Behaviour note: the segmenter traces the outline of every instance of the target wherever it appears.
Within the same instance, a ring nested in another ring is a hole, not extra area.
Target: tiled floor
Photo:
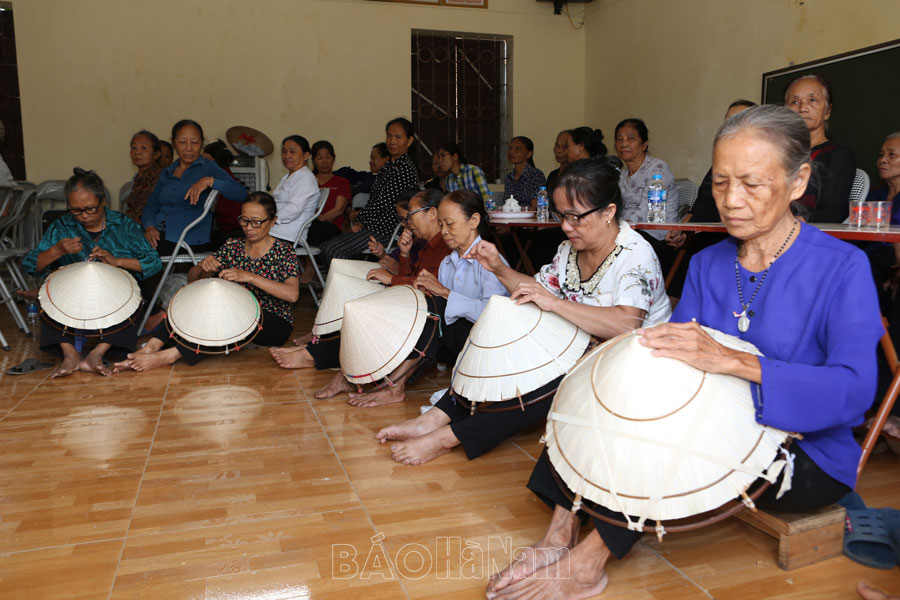
[[[433,391],[447,384],[447,376],[434,371],[415,385],[405,404],[371,409],[351,408],[344,397],[321,401],[311,396],[332,374],[278,370],[263,349],[248,349],[235,356],[211,358],[192,368],[183,364],[149,373],[124,373],[108,378],[79,373],[64,379],[48,380],[49,370],[17,377],[0,374],[0,599],[119,599],[462,598],[482,598],[486,577],[507,564],[513,548],[536,541],[546,526],[550,511],[523,487],[540,449],[539,432],[530,432],[471,462],[458,450],[420,467],[398,466],[373,438],[380,427],[415,415]],[[861,578],[900,592],[900,571],[875,571],[840,557],[786,574],[774,565],[776,542],[735,519],[702,531],[668,537],[663,544],[645,538],[627,559],[610,565],[611,584],[604,596],[622,599],[741,598],[854,598],[853,585]],[[872,458],[860,488],[871,505],[900,504],[900,458],[883,453]],[[0,354],[0,372],[37,353],[32,341],[14,330],[4,308],[0,325],[14,348]],[[309,325],[314,312],[309,305],[297,310],[298,331]]]

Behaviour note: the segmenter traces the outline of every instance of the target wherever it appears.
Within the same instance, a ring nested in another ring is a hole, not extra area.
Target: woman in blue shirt
[[[639,331],[641,342],[657,356],[679,359],[703,371],[737,376],[750,382],[757,422],[804,435],[791,446],[793,469],[792,488],[777,499],[777,481],[755,502],[760,507],[795,513],[833,504],[853,489],[861,450],[851,433],[873,401],[876,378],[876,345],[883,332],[874,285],[863,252],[793,218],[790,203],[804,193],[810,174],[809,132],[802,119],[786,107],[762,106],[745,110],[722,125],[716,137],[713,156],[713,192],[718,209],[731,237],[698,253],[691,262],[683,294],[669,324]],[[527,486],[555,510],[548,532],[530,551],[490,581],[486,597],[587,597],[601,593],[609,581],[604,566],[612,553],[621,560],[642,534],[594,519],[594,529],[575,546],[580,521],[555,481],[545,452],[539,460]],[[700,328],[702,324],[751,342],[763,353],[763,357],[724,348]],[[578,572],[579,578],[551,581],[544,576],[552,569],[556,572]],[[616,517],[602,506],[596,511]]]
[[[147,241],[162,255],[170,255],[175,248],[175,244],[186,226],[202,214],[204,202],[209,189],[215,189],[232,201],[243,202],[247,196],[247,189],[224,171],[214,161],[201,157],[204,138],[201,126],[194,121],[185,119],[176,123],[172,130],[172,141],[179,158],[163,170],[156,185],[145,206],[141,221]],[[195,251],[203,252],[210,249],[210,237],[213,214],[211,210],[204,220],[187,234],[185,241]]]

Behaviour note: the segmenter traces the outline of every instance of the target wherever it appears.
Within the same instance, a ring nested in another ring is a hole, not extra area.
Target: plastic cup
[[[851,201],[849,204],[849,224],[856,227],[863,227],[867,226],[867,209],[866,202],[862,201]]]
[[[871,228],[880,229],[886,227],[890,222],[891,202],[879,201],[877,202],[868,202],[868,226]]]

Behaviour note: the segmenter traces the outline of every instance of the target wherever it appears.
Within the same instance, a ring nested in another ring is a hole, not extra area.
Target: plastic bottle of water
[[[648,187],[648,222],[653,223],[666,223],[666,198],[667,192],[662,181],[662,175],[654,174]]]
[[[493,194],[488,196],[485,205],[485,207],[488,212],[496,211],[497,209],[496,203],[494,199]]]
[[[26,308],[26,320],[29,325],[33,325],[39,322],[39,308],[36,302],[30,302]]]
[[[546,187],[541,186],[537,194],[537,212],[536,217],[538,221],[549,221],[549,200]]]

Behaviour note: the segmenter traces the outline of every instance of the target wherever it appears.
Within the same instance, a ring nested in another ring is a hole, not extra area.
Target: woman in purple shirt
[[[883,332],[874,285],[863,252],[793,218],[789,203],[803,194],[810,176],[809,133],[802,119],[785,107],[762,106],[745,110],[720,127],[713,152],[713,192],[717,206],[731,237],[698,253],[692,260],[683,294],[669,324],[638,331],[643,345],[654,349],[653,355],[678,359],[705,371],[742,377],[751,383],[757,422],[804,435],[790,447],[794,465],[791,489],[776,499],[777,482],[756,501],[757,506],[791,512],[806,511],[834,503],[854,488],[860,450],[851,433],[873,401],[876,378],[876,345]],[[555,510],[546,536],[489,583],[487,598],[544,597],[586,598],[600,593],[609,583],[604,567],[611,554],[621,559],[642,534],[594,519],[594,529],[577,544],[580,521],[554,480],[546,453],[542,454],[527,486]],[[703,331],[702,324],[749,341],[762,351],[763,357],[724,348]],[[548,578],[550,572],[578,573],[578,577]],[[598,506],[599,513],[614,514]]]

